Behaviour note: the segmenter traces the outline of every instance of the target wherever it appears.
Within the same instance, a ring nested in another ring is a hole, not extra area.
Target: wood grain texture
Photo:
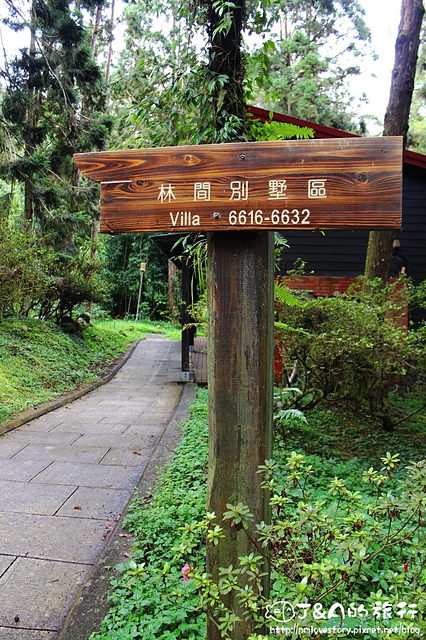
[[[144,231],[208,231],[298,228],[302,229],[361,228],[369,229],[400,228],[402,192],[402,140],[398,137],[381,138],[353,138],[322,140],[263,142],[173,147],[79,154],[75,158],[80,170],[87,176],[101,183],[101,231],[113,233]]]
[[[209,449],[207,510],[216,514],[214,524],[221,525],[223,534],[217,545],[207,544],[206,569],[216,582],[219,578],[219,567],[238,566],[238,558],[251,554],[259,555],[255,523],[269,522],[268,492],[263,488],[258,469],[272,454],[273,356],[273,327],[274,253],[273,234],[266,232],[242,232],[235,234],[221,232],[208,234],[208,261],[209,269],[208,310]],[[253,515],[253,521],[247,523],[247,531],[242,527],[233,525],[229,519],[222,520],[228,504],[245,504]],[[234,611],[238,611],[238,599],[232,591],[224,600]],[[264,593],[267,597],[268,562],[265,556],[265,574]],[[249,637],[233,633],[232,638]],[[242,585],[247,576],[240,576]]]

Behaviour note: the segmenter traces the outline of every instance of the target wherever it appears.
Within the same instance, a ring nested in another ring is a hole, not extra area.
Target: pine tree
[[[26,227],[41,235],[49,234],[49,241],[59,251],[72,252],[76,240],[75,235],[90,227],[96,212],[93,187],[85,188],[80,185],[78,173],[72,158],[74,152],[102,149],[112,124],[110,116],[105,115],[105,89],[101,72],[92,55],[88,30],[84,27],[83,12],[92,11],[105,0],[84,0],[75,10],[68,0],[33,0],[27,6],[27,19],[12,8],[8,26],[29,29],[29,44],[3,71],[6,87],[1,107],[3,125],[7,133],[3,138],[3,160],[0,174],[6,179],[22,183],[25,194],[24,216]]]
[[[346,84],[347,79],[360,73],[359,61],[366,52],[370,34],[364,20],[364,11],[356,0],[280,0],[266,5],[265,10],[254,15],[254,29],[262,33],[263,45],[257,48],[248,60],[248,71],[252,78],[253,97],[257,104],[326,125],[365,133],[365,123],[357,121],[356,113],[351,108],[351,99]]]

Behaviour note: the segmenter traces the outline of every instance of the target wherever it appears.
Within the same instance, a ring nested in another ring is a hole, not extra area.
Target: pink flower
[[[408,562],[405,562],[403,566],[403,570],[406,571],[408,570],[409,564]]]
[[[188,580],[188,575],[191,573],[192,569],[190,565],[188,564],[186,564],[182,567],[181,572],[183,575],[183,579],[186,583]]]

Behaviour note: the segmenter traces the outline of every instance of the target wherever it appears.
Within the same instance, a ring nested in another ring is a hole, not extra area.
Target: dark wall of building
[[[306,272],[313,271],[316,276],[332,276],[355,277],[363,273],[368,239],[368,231],[303,231],[288,230],[281,232],[288,241],[290,248],[283,251],[280,272],[286,275],[299,257],[306,262]],[[395,231],[395,237],[401,241],[400,254],[408,260],[409,274],[416,283],[426,279],[426,178],[424,170],[405,164],[404,168],[403,191],[403,231]]]

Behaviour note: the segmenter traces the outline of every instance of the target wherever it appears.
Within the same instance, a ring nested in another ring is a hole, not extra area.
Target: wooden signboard
[[[401,228],[402,175],[402,137],[380,137],[240,143],[173,147],[76,154],[75,159],[81,171],[87,176],[101,183],[101,231],[107,233],[142,232],[259,230],[308,229],[388,229]]]
[[[208,231],[209,297],[208,359],[209,363],[209,428],[208,511],[216,514],[215,523],[223,527],[223,536],[216,545],[207,544],[207,570],[216,584],[220,581],[220,567],[237,566],[240,558],[259,551],[254,523],[268,521],[269,509],[258,467],[272,456],[273,351],[273,306],[274,250],[272,230],[299,229],[361,229],[398,228],[401,224],[402,164],[402,138],[383,137],[327,140],[266,142],[192,146],[80,154],[74,157],[83,174],[101,183],[101,231],[113,233],[133,232]],[[247,531],[223,517],[229,504],[246,504],[254,518]],[[233,640],[246,640],[254,629],[241,615],[232,630]],[[207,640],[221,640],[221,629],[209,612],[207,619]],[[242,613],[238,595],[233,590],[225,599],[225,604],[238,614]],[[263,598],[268,598],[269,565],[265,557],[263,579]],[[222,233],[236,230],[240,233]]]

